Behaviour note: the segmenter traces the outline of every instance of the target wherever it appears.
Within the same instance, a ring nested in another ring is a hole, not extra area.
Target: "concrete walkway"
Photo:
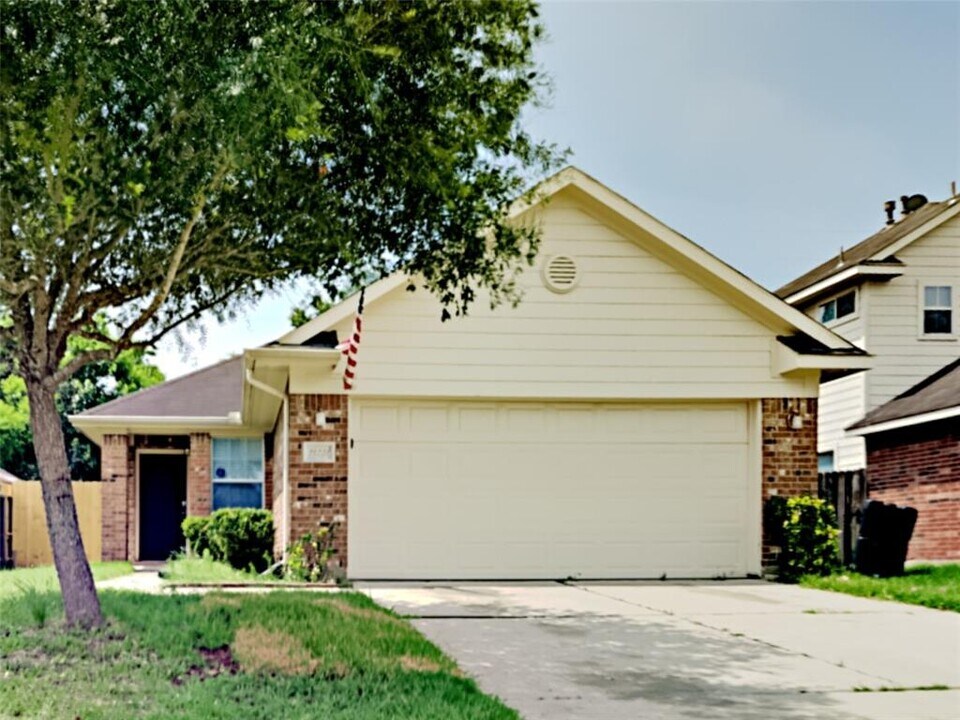
[[[360,587],[379,603],[415,618],[414,625],[451,655],[488,692],[499,696],[528,720],[729,718],[765,720],[802,718],[946,720],[960,717],[960,614],[757,581],[712,583],[479,584],[409,586],[373,584]],[[942,685],[952,689],[916,689]]]
[[[96,587],[100,590],[108,589],[141,592],[151,594],[161,594],[165,592],[169,592],[169,588],[165,588],[163,580],[159,576],[159,568],[153,567],[139,568],[135,567],[133,573],[116,577],[108,580],[97,582]]]

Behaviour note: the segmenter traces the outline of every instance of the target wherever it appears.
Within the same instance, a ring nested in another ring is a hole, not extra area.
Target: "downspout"
[[[251,369],[246,368],[245,379],[250,385],[274,397],[281,399],[282,403],[282,428],[283,448],[282,471],[283,515],[282,561],[286,565],[290,533],[290,506],[289,483],[289,396],[286,392],[282,392],[254,378]]]

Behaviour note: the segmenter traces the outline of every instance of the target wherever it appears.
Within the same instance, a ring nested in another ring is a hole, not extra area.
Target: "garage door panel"
[[[486,578],[631,577],[743,575],[759,550],[746,548],[750,524],[758,520],[747,509],[750,464],[746,404],[588,404],[354,401],[351,406],[351,432],[357,444],[351,454],[349,502],[350,572],[356,578]]]

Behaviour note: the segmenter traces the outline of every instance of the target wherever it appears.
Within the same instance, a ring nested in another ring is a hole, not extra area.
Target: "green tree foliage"
[[[78,529],[55,397],[58,387],[90,362],[113,359],[123,350],[147,346],[206,312],[230,313],[261,293],[301,277],[315,278],[329,292],[404,267],[441,299],[445,314],[465,311],[482,287],[497,301],[515,299],[516,269],[536,253],[537,229],[508,223],[505,208],[533,178],[556,166],[562,155],[523,131],[520,112],[537,101],[544,86],[533,62],[533,47],[543,35],[535,4],[527,0],[380,2],[285,0],[85,0],[57,2],[0,2],[0,309],[10,313],[12,328],[0,331],[13,348],[17,371],[25,382],[53,549],[68,621],[93,626],[102,620]],[[101,344],[67,359],[68,339],[79,335]],[[105,328],[91,322],[102,312],[110,321]]]
[[[59,387],[56,399],[61,421],[72,478],[76,480],[100,480],[99,449],[70,424],[67,417],[117,398],[162,382],[164,377],[160,369],[149,362],[152,352],[141,348],[133,348],[120,352],[115,359],[94,362],[83,367]],[[13,359],[0,345],[0,467],[24,479],[39,478],[31,431],[26,388],[23,378],[14,371]],[[67,360],[92,347],[92,342],[84,338],[71,338],[68,342]]]

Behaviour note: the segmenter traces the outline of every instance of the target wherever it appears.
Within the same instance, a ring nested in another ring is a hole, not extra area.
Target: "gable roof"
[[[865,430],[856,434],[865,434],[914,425],[960,415],[960,357],[893,399],[873,410],[862,419],[850,426],[847,430]]]
[[[515,218],[563,190],[572,188],[615,215],[620,220],[640,230],[657,243],[660,250],[672,260],[714,280],[738,301],[746,312],[765,324],[809,336],[828,353],[833,352],[849,355],[867,355],[862,350],[786,303],[743,274],[576,167],[570,166],[539,184],[510,207],[507,217]],[[302,326],[279,338],[279,344],[300,344],[352,316],[356,307],[355,296],[351,296]],[[404,272],[398,272],[373,284],[366,289],[366,305],[370,305],[410,280]]]
[[[80,418],[119,417],[128,418],[142,417],[161,418],[223,418],[241,410],[243,379],[243,356],[237,356],[216,364],[119,398],[87,410],[73,417]]]
[[[859,265],[877,264],[897,261],[890,256],[955,215],[960,209],[957,197],[946,201],[928,203],[892,225],[887,226],[854,246],[841,252],[775,291],[776,296],[790,301],[791,297],[812,286]]]

